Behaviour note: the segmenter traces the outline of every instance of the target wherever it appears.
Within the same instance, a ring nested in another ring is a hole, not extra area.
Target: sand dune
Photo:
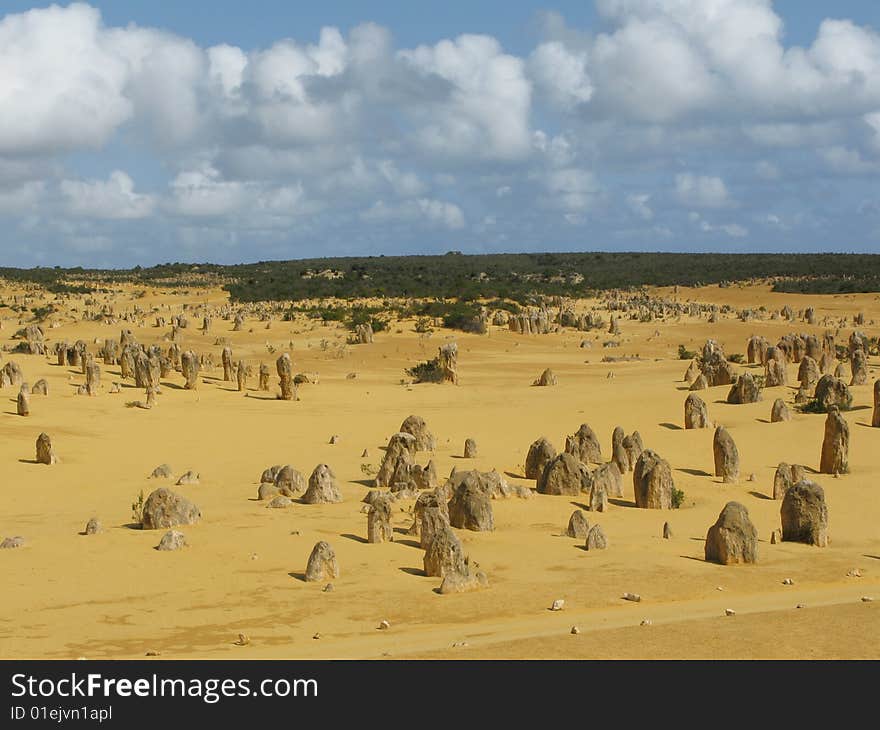
[[[83,373],[45,356],[4,352],[0,364],[16,360],[30,383],[45,377],[50,395],[31,397],[31,416],[16,416],[16,386],[0,389],[1,537],[22,535],[26,546],[0,552],[6,599],[0,621],[0,655],[4,658],[135,658],[153,650],[162,658],[579,657],[615,658],[798,657],[879,658],[880,612],[861,596],[880,597],[880,429],[870,427],[878,357],[869,357],[869,383],[852,387],[850,473],[837,478],[810,472],[818,469],[825,416],[794,410],[797,364],[788,365],[789,386],[767,388],[758,404],[726,404],[727,385],[701,392],[712,420],[724,425],[738,444],[742,477],[733,485],[713,476],[712,429],[683,430],[686,362],[677,358],[679,344],[697,351],[708,337],[718,340],[728,353],[745,353],[748,336],[759,333],[772,342],[790,331],[821,334],[827,327],[779,319],[743,322],[728,313],[712,325],[704,318],[643,322],[621,318],[620,347],[604,349],[607,332],[566,330],[546,335],[520,335],[492,325],[484,336],[439,329],[429,337],[414,333],[412,319],[394,323],[371,344],[344,346],[346,330],[303,319],[266,325],[252,318],[236,333],[232,321],[215,318],[210,334],[200,334],[195,317],[182,333],[181,348],[213,354],[217,369],[203,372],[198,390],[183,390],[180,372],[164,378],[155,409],[125,407],[144,393],[120,377],[118,365],[102,365],[102,391],[94,397],[75,395]],[[419,539],[403,534],[412,522],[412,499],[394,503],[395,542],[367,545],[362,501],[389,438],[410,413],[423,416],[439,442],[433,455],[441,480],[454,468],[498,469],[513,484],[535,487],[522,473],[528,446],[544,435],[561,451],[566,437],[586,421],[599,436],[604,458],[611,458],[611,431],[619,424],[669,461],[685,502],[677,511],[636,509],[631,474],[624,475],[624,498],[612,499],[607,512],[587,515],[608,534],[609,549],[586,552],[579,541],[562,535],[572,510],[587,503],[589,495],[494,499],[494,532],[457,531],[466,552],[489,577],[489,586],[475,592],[439,596],[440,579],[423,575]],[[780,526],[780,501],[771,499],[777,463],[800,463],[826,489],[830,544],[825,549],[796,543],[769,544],[771,532]],[[676,297],[740,308],[814,307],[820,319],[865,313],[865,335],[880,333],[880,299],[876,295],[818,296],[774,294],[766,286],[678,289]],[[256,499],[260,474],[268,465],[289,463],[306,475],[323,462],[337,474],[343,502],[272,509]],[[201,522],[181,528],[190,546],[172,553],[154,550],[164,531],[133,529],[130,506],[137,496],[166,484],[200,506]],[[757,565],[725,566],[704,562],[705,533],[731,499],[744,503],[759,534]],[[81,320],[84,301],[73,299],[46,332],[47,342],[105,339],[130,326],[141,344],[167,346],[168,327],[99,322]],[[150,293],[136,300],[130,288],[112,297],[119,312],[138,306],[170,317],[183,303],[221,305],[226,297],[219,289]],[[407,384],[404,369],[430,357],[448,341],[458,342],[459,385]],[[219,337],[226,337],[236,360],[271,366],[271,392],[258,392],[255,374],[245,395],[221,378]],[[302,580],[310,550],[319,539],[334,546],[342,572],[330,593]],[[297,402],[276,400],[275,358],[292,342],[293,372],[318,372],[319,383],[301,385]],[[172,465],[175,478],[190,469],[201,474],[198,486],[146,478],[163,461]],[[50,433],[60,464],[33,464],[35,438]],[[17,315],[3,307],[2,343],[16,345]],[[791,422],[770,424],[770,407],[777,396],[789,402]],[[559,377],[554,387],[530,386],[547,366]],[[99,535],[80,535],[92,515],[105,526]],[[477,459],[460,458],[468,436],[478,443]],[[600,362],[604,356],[640,356],[636,362]],[[8,304],[21,290],[5,286],[1,298]],[[764,374],[761,365],[736,365],[737,371]],[[640,604],[621,600],[624,591],[641,595]],[[564,611],[548,611],[554,599],[565,599]],[[673,538],[660,537],[665,520],[672,526]],[[248,646],[236,646],[239,632],[251,637]],[[652,295],[672,298],[672,289],[658,289]],[[844,344],[852,326],[837,337]],[[579,301],[582,310],[599,302]]]

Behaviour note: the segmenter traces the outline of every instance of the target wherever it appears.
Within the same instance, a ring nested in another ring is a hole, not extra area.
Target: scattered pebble
[[[869,596],[862,596],[860,600],[863,602],[873,602],[873,597]]]
[[[571,627],[570,633],[575,635],[580,633],[580,631],[579,627],[575,625]]]
[[[801,609],[806,608],[806,604],[798,603],[796,606],[797,609]]]
[[[453,648],[466,647],[469,645],[466,641],[461,641],[459,642],[454,642],[452,646]]]
[[[622,597],[624,600],[636,602],[641,602],[641,595],[627,592],[622,595]]]
[[[145,652],[145,656],[160,656],[161,652],[154,650],[149,650]]]
[[[564,599],[557,599],[553,601],[551,608],[552,611],[558,611],[563,610],[565,603]]]
[[[292,530],[290,534],[294,536],[298,536],[302,533],[298,530]]]
[[[382,620],[379,624],[377,628],[377,629],[382,630],[386,630],[390,628],[390,623],[386,620]]]
[[[240,633],[238,636],[238,641],[235,642],[236,645],[241,646],[245,646],[250,643],[250,639],[246,634]]]
[[[861,573],[860,569],[856,568],[849,571],[847,574],[848,577],[862,577],[862,573]]]
[[[726,608],[728,609],[725,609],[725,615],[728,616],[732,616],[736,615],[736,611],[730,608]]]
[[[721,586],[716,586],[716,591],[722,591],[725,589]]]
[[[312,638],[315,640],[318,640],[322,638],[320,633],[318,632],[316,632],[313,636]]]
[[[653,620],[649,618],[645,618],[641,620],[640,625],[643,626],[649,626],[653,624]]]
[[[793,580],[790,578],[786,578],[781,582],[785,585],[793,585]]]
[[[333,592],[335,589],[333,584],[332,583],[328,583],[323,587],[322,591],[325,592]]]

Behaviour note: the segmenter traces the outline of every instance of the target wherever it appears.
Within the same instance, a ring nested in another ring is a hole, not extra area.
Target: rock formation
[[[821,547],[828,545],[828,512],[823,488],[814,482],[804,479],[788,489],[783,500],[781,508],[782,541],[800,542]]]
[[[723,508],[715,524],[709,528],[705,542],[705,561],[727,565],[741,563],[757,563],[757,530],[751,521],[746,507],[740,503],[731,501]]]
[[[671,468],[668,462],[651,449],[645,449],[639,456],[635,464],[633,472],[633,483],[636,506],[641,508],[660,509],[672,509],[672,494],[675,487]]]
[[[589,490],[591,486],[591,480],[585,466],[574,456],[564,451],[547,463],[541,475],[538,479],[536,487],[538,492],[544,494],[577,496],[583,491]]]
[[[820,463],[820,473],[833,474],[843,474],[848,472],[849,425],[836,406],[830,406],[826,417]]]
[[[444,345],[439,348],[438,364],[442,374],[442,382],[448,382],[458,385],[457,360],[458,349],[456,343],[452,342]]]
[[[831,375],[823,375],[817,383],[814,395],[817,405],[822,412],[827,412],[831,406],[836,406],[841,410],[848,410],[852,405],[852,395],[847,386],[842,380]]]
[[[436,447],[436,439],[428,428],[424,418],[416,415],[411,415],[404,420],[400,427],[399,432],[403,433],[407,433],[413,436],[415,440],[415,451],[435,451]]]
[[[728,393],[727,402],[731,404],[743,404],[759,402],[762,399],[761,390],[751,373],[746,372],[738,377]]]
[[[777,398],[774,402],[771,411],[771,423],[782,422],[786,422],[791,420],[791,415],[787,406],[782,398]]]
[[[280,382],[280,399],[285,400],[294,400],[296,389],[293,382],[292,365],[289,354],[284,353],[276,360],[276,367]]]
[[[585,540],[589,531],[590,527],[586,514],[581,510],[577,508],[571,515],[565,532],[566,536]]]
[[[338,578],[340,574],[339,568],[335,552],[328,542],[322,540],[316,543],[309,557],[305,574],[305,580],[309,582],[324,581]]]
[[[705,402],[695,393],[690,393],[685,400],[684,409],[684,417],[685,429],[693,429],[710,428],[711,424]]]
[[[36,462],[42,464],[51,465],[58,462],[50,437],[44,432],[38,436],[36,443]]]
[[[449,520],[453,527],[475,531],[494,531],[494,519],[491,498],[484,484],[470,473],[456,488],[448,504]]]
[[[342,496],[336,482],[335,476],[330,467],[326,464],[319,464],[315,468],[309,478],[308,487],[302,498],[304,503],[309,504],[334,503],[342,501]]]
[[[738,482],[740,465],[738,450],[731,436],[723,426],[717,426],[713,441],[713,449],[715,472],[715,476],[721,477],[725,483],[734,483]]]
[[[142,517],[142,529],[167,529],[179,525],[195,524],[201,517],[201,512],[192,502],[165,487],[160,487],[151,493],[144,503]]]
[[[546,465],[556,457],[556,451],[552,444],[543,436],[531,444],[525,462],[525,477],[528,479],[540,479],[542,473]]]

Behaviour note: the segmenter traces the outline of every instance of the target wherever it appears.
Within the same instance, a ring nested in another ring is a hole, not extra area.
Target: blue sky
[[[0,222],[4,226],[3,265],[121,266],[176,261],[234,262],[322,255],[559,250],[795,251],[880,251],[880,3],[771,0],[598,0],[594,2],[350,2],[294,3],[271,0],[171,3],[97,1],[52,7],[0,1]]]

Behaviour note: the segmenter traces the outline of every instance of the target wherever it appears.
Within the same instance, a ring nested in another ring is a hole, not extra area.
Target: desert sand
[[[212,354],[217,367],[201,371],[198,389],[185,391],[179,371],[167,375],[153,409],[126,407],[145,394],[103,361],[100,392],[93,396],[75,394],[85,379],[79,367],[59,366],[54,356],[3,352],[0,364],[17,361],[28,384],[45,377],[49,395],[31,395],[29,416],[16,415],[17,385],[0,389],[1,538],[21,535],[25,546],[0,552],[4,597],[0,621],[0,658],[230,658],[880,658],[880,609],[861,597],[880,597],[880,428],[871,428],[872,388],[880,370],[877,356],[869,356],[868,383],[851,387],[849,474],[818,474],[825,416],[794,409],[798,365],[788,364],[789,386],[766,388],[757,404],[724,403],[729,385],[701,391],[712,420],[726,427],[740,450],[741,478],[729,485],[713,475],[713,429],[683,430],[683,404],[688,392],[678,346],[697,351],[711,337],[730,353],[745,353],[748,337],[758,333],[774,343],[787,332],[822,334],[828,327],[768,318],[742,322],[731,311],[710,324],[705,316],[642,322],[620,317],[620,347],[604,350],[605,331],[521,335],[495,325],[483,336],[437,328],[429,337],[413,331],[414,320],[395,321],[370,344],[346,345],[346,329],[303,318],[266,323],[250,317],[236,333],[232,321],[216,317],[207,335],[193,315],[179,342],[182,349]],[[394,542],[368,544],[363,502],[389,439],[411,413],[422,416],[437,439],[435,454],[418,453],[419,464],[433,458],[442,482],[452,469],[497,469],[511,483],[534,489],[536,481],[523,478],[525,456],[532,441],[544,435],[562,452],[566,436],[587,422],[599,436],[604,459],[610,459],[612,429],[639,430],[645,445],[668,460],[685,503],[673,511],[635,508],[631,473],[623,474],[624,496],[588,518],[607,533],[608,549],[585,551],[583,541],[563,536],[571,511],[588,503],[588,495],[493,499],[495,531],[456,531],[468,556],[488,577],[488,587],[460,594],[439,595],[440,578],[424,576],[418,538],[403,534],[412,523],[412,499],[393,503]],[[222,289],[150,290],[136,299],[132,288],[117,286],[113,294],[97,294],[95,307],[74,296],[43,323],[47,342],[84,340],[96,355],[102,341],[130,327],[141,344],[168,347],[169,326],[155,327],[155,317],[180,314],[182,304],[220,306],[228,299]],[[880,297],[873,295],[810,296],[772,293],[767,285],[649,290],[654,296],[773,311],[814,307],[819,321],[865,313],[864,334],[880,335]],[[802,464],[826,492],[829,546],[769,542],[780,523],[780,500],[772,500],[774,472],[780,461]],[[328,463],[336,474],[343,502],[272,509],[256,498],[261,472],[270,465],[290,463],[307,477],[318,463]],[[200,523],[181,527],[189,546],[171,553],[154,550],[165,530],[142,530],[132,524],[131,503],[163,485],[191,499],[202,511]],[[704,561],[705,533],[732,499],[745,505],[759,534],[757,564],[721,565]],[[411,383],[404,370],[457,341],[459,384]],[[321,539],[333,545],[341,568],[332,593],[302,579],[312,547]],[[318,383],[300,385],[296,401],[279,400],[275,359],[289,351],[295,372],[318,373]],[[245,394],[222,380],[219,337],[254,371]],[[144,324],[82,320],[81,313],[107,303],[119,314],[140,306]],[[51,436],[59,464],[34,464],[34,443],[41,431]],[[14,333],[29,322],[5,306],[0,341],[12,348]],[[790,404],[791,422],[770,423],[770,407],[778,396]],[[270,392],[258,391],[256,373],[262,361],[271,368]],[[531,386],[547,366],[556,373],[557,386]],[[161,462],[173,466],[172,479],[147,478]],[[173,485],[190,468],[201,476],[197,485]],[[7,306],[24,290],[7,284],[0,292]],[[98,535],[81,535],[91,516],[105,527]],[[461,458],[468,437],[479,444],[476,459]],[[640,356],[638,361],[602,363],[604,356]],[[742,364],[736,371],[764,374],[763,366]],[[854,328],[850,324],[837,335],[843,345]],[[583,300],[574,304],[582,312],[599,302]],[[621,599],[625,591],[641,595],[639,603]],[[556,599],[565,599],[563,611],[549,610]],[[667,520],[674,535],[660,536]]]

